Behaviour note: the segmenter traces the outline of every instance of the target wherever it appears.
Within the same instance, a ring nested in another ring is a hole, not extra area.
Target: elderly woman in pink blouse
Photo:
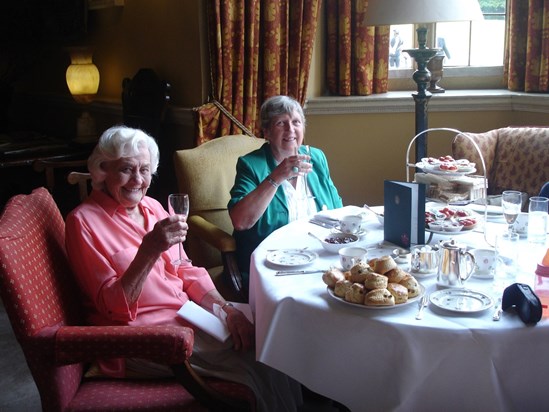
[[[145,195],[159,163],[159,151],[156,142],[143,131],[116,125],[104,132],[88,161],[93,190],[87,200],[70,213],[66,222],[66,243],[68,256],[84,295],[84,301],[90,323],[96,325],[132,325],[171,324],[188,326],[194,328],[195,340],[191,362],[202,374],[240,382],[253,388],[258,402],[258,410],[295,410],[301,402],[300,386],[284,375],[256,361],[253,350],[254,328],[242,312],[229,305],[216,289],[206,270],[189,263],[176,267],[171,263],[178,257],[178,245],[185,240],[188,227],[184,217],[179,215],[170,216],[158,201]],[[223,344],[183,320],[176,312],[190,300],[212,312],[215,303],[226,313],[226,321],[232,337]],[[162,377],[172,373],[170,368],[136,359],[102,361],[94,366],[94,373],[120,377],[141,375]]]

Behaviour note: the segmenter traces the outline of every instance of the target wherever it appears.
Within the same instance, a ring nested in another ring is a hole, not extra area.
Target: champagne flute
[[[180,193],[175,193],[168,196],[168,203],[169,213],[173,215],[175,214],[184,215],[187,219],[189,211],[189,198],[188,194]],[[179,266],[183,264],[183,262],[191,262],[191,259],[182,259],[182,244],[180,241],[179,246],[179,259],[172,261],[173,266]]]
[[[522,198],[521,192],[512,190],[502,191],[502,204],[503,214],[506,221],[508,225],[508,231],[509,235],[514,233],[513,225],[517,218],[517,217],[521,210]]]

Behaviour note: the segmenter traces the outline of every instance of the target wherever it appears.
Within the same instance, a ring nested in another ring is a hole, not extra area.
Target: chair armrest
[[[164,364],[181,364],[191,356],[194,342],[194,331],[186,326],[61,326],[55,334],[55,355],[57,364],[70,364],[84,362],[90,362],[102,358],[141,358]]]
[[[198,215],[193,215],[188,218],[187,223],[196,236],[208,243],[213,247],[217,249],[221,252],[236,252],[236,243],[233,237],[217,226]]]

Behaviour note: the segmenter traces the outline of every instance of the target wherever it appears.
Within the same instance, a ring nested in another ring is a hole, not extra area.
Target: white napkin
[[[314,219],[323,222],[331,224],[337,223],[343,216],[350,215],[358,215],[367,211],[364,208],[356,206],[350,205],[341,208],[330,210],[325,210],[318,213],[314,215]]]

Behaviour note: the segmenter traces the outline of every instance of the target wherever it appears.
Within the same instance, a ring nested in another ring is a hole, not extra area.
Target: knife
[[[315,270],[293,270],[277,271],[275,275],[275,276],[279,276],[294,275],[305,274],[320,273],[326,271],[322,269],[317,269]]]

